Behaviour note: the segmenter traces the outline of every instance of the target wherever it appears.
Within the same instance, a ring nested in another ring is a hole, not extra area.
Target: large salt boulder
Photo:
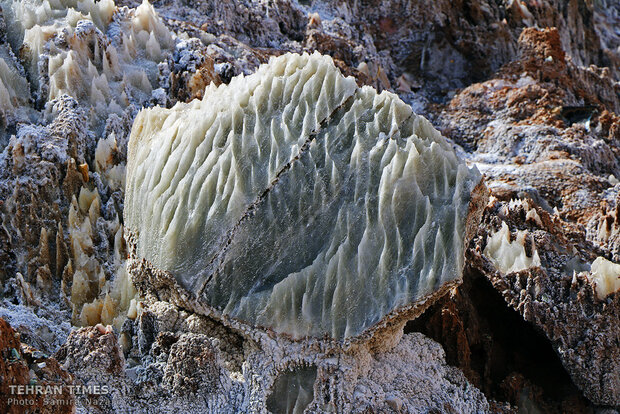
[[[457,158],[450,144],[427,122],[394,94],[356,85],[354,78],[345,78],[327,56],[289,54],[274,58],[251,76],[234,78],[229,85],[209,86],[203,99],[168,109],[154,108],[141,111],[134,124],[129,142],[125,214],[125,220],[134,261],[132,273],[138,287],[202,312],[247,325],[264,327],[295,337],[314,336],[344,339],[372,333],[389,322],[413,317],[435,298],[460,281],[464,262],[464,249],[481,206],[481,175]]]

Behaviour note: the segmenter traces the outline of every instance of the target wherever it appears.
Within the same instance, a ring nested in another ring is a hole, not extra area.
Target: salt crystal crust
[[[620,290],[620,265],[612,262],[602,257],[597,257],[591,265],[590,281],[594,284],[598,298],[602,300],[607,296],[619,290]]]
[[[157,65],[174,46],[173,35],[166,27],[147,0],[135,9],[117,8],[112,0],[19,0],[0,0],[7,23],[8,39],[14,50],[19,50],[29,79],[42,102],[52,101],[66,94],[75,98],[86,108],[91,122],[100,130],[110,113],[121,115],[130,104],[148,101],[151,97],[153,86],[157,83],[158,71]],[[14,73],[7,75],[6,59],[0,48],[0,92],[7,88],[9,99],[24,99],[20,94],[29,93],[25,78],[20,78]],[[7,99],[0,98],[0,111],[7,111]]]
[[[306,55],[289,54],[274,58],[251,76],[234,78],[229,85],[207,87],[204,99],[166,109],[156,108],[141,111],[134,122],[129,145],[125,210],[125,225],[136,237],[136,254],[158,269],[171,273],[181,286],[205,304],[223,314],[297,337],[327,335],[337,339],[355,337],[398,308],[409,306],[462,276],[465,227],[472,192],[482,177],[459,160],[446,140],[397,96],[368,87],[358,88],[353,78],[344,78],[328,56]]]
[[[541,265],[540,257],[532,241],[533,253],[528,256],[525,247],[527,231],[518,231],[514,240],[510,241],[510,231],[506,223],[502,221],[502,226],[500,230],[488,236],[487,243],[484,253],[493,263],[499,271],[506,274],[523,270]]]

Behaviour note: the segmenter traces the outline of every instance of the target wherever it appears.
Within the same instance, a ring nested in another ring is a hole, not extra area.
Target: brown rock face
[[[474,275],[484,275],[508,305],[545,335],[574,382],[588,399],[597,404],[615,406],[620,404],[620,336],[617,322],[620,318],[620,295],[617,291],[602,299],[597,298],[591,282],[590,264],[599,256],[618,261],[617,210],[619,199],[616,177],[620,174],[620,143],[615,136],[620,108],[620,87],[605,69],[577,67],[573,56],[563,50],[561,31],[553,28],[541,30],[530,28],[520,34],[518,59],[504,66],[493,79],[470,86],[454,97],[442,114],[443,131],[468,150],[470,158],[484,172],[493,198],[486,210],[468,261]],[[468,329],[479,330],[473,304],[467,299],[455,310],[455,303],[445,303],[431,319],[435,338],[442,340],[447,349],[472,377],[488,381],[488,372],[480,369],[469,371],[474,353]],[[504,223],[509,227],[511,242],[517,238],[517,231],[526,233],[524,251],[531,258],[536,250],[541,264],[515,271],[499,270],[485,251],[490,235],[498,231]],[[544,378],[544,374],[526,375],[523,366],[517,376],[501,378],[507,385],[502,398],[518,403],[514,389],[526,389],[534,377]],[[460,290],[463,297],[473,294]],[[492,365],[494,357],[486,362]]]
[[[497,271],[483,255],[479,256],[478,269],[485,269],[484,273],[507,303],[546,335],[575,383],[588,399],[598,404],[615,406],[620,404],[620,340],[617,322],[620,318],[620,292],[614,293],[602,300],[597,297],[592,285],[588,281],[589,273],[580,271],[578,263],[587,263],[593,260],[592,256],[580,252],[587,243],[581,234],[571,234],[565,230],[569,226],[557,226],[546,212],[537,209],[542,223],[524,222],[522,217],[530,211],[526,205],[512,208],[497,202],[488,207],[483,220],[482,228],[497,229],[500,221],[508,222],[511,229],[527,229],[541,258],[541,266],[507,274]],[[484,250],[486,237],[482,235],[476,246],[477,253]]]
[[[507,306],[503,298],[486,278],[475,269],[468,268],[464,277],[464,283],[432,307],[419,319],[408,324],[404,330],[421,332],[442,344],[448,363],[461,369],[472,383],[484,392],[487,398],[508,403],[515,410],[527,408],[528,404],[535,409],[544,412],[582,413],[591,411],[590,404],[573,382],[545,335],[528,322],[524,321],[520,314]]]
[[[517,57],[517,40],[522,30],[528,27],[557,27],[558,37],[575,63],[584,66],[592,65],[609,66],[611,71],[617,75],[619,67],[613,65],[599,53],[601,41],[594,24],[595,17],[600,17],[592,3],[585,0],[518,1],[508,2],[478,1],[401,1],[373,0],[365,2],[337,1],[342,18],[356,29],[360,44],[366,35],[373,39],[372,48],[376,49],[380,56],[390,56],[390,62],[386,60],[382,63],[395,78],[404,72],[412,73],[420,82],[429,83],[439,92],[443,88],[461,87],[488,78],[504,64]]]
[[[0,412],[9,414],[36,413],[56,414],[65,413],[72,413],[74,409],[74,399],[69,387],[73,382],[72,376],[65,371],[54,358],[48,357],[41,352],[20,343],[19,335],[7,322],[0,318]]]

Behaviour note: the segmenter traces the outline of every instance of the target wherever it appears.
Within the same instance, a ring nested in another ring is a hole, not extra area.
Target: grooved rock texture
[[[117,342],[114,334],[111,329],[107,329],[99,324],[96,326],[92,326],[81,328],[72,332],[65,343],[56,354],[56,358],[67,366],[71,366],[73,371],[87,370],[90,366],[95,365],[104,372],[115,374],[119,374],[123,372],[124,360],[123,355]]]
[[[217,390],[217,380],[220,375],[220,371],[215,350],[209,337],[205,335],[191,334],[184,334],[178,341],[171,345],[170,350],[170,354],[164,374],[163,381],[174,393],[194,393],[199,390],[212,393]],[[172,340],[176,341],[176,337]]]
[[[276,57],[251,76],[232,79],[231,85],[208,89],[203,100],[166,110],[157,108],[142,111],[135,120],[129,145],[125,214],[127,228],[135,234],[137,257],[174,276],[180,285],[203,303],[226,315],[297,337],[326,335],[339,339],[357,336],[394,311],[416,308],[416,304],[459,280],[461,274],[467,219],[474,220],[469,199],[482,177],[459,161],[448,142],[409,106],[390,93],[377,94],[371,87],[358,88],[353,78],[344,78],[329,57],[314,54]]]

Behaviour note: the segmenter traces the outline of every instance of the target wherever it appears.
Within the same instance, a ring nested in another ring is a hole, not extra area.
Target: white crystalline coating
[[[26,58],[26,68],[29,73],[29,78],[47,102],[66,94],[72,96],[89,109],[91,120],[104,121],[109,113],[120,113],[132,102],[143,102],[149,99],[158,75],[157,65],[164,57],[163,51],[171,51],[175,40],[147,0],[135,9],[118,9],[112,0],[79,0],[0,0],[0,4],[8,11],[10,41],[15,51],[23,47],[22,55]]]
[[[494,264],[499,271],[506,274],[507,273],[516,272],[541,265],[540,257],[532,241],[533,252],[531,256],[527,256],[525,248],[525,240],[527,236],[527,231],[518,231],[514,240],[510,241],[510,231],[506,223],[502,221],[502,226],[500,230],[487,237],[487,244],[484,253]]]
[[[14,67],[12,67],[10,59],[3,58],[3,47],[0,45],[0,118],[5,122],[10,119],[16,118],[22,120],[27,120],[27,115],[24,111],[23,107],[28,105],[30,96],[28,83],[25,78],[20,75]],[[0,119],[0,128],[3,123]]]
[[[203,100],[164,109],[143,110],[135,120],[129,145],[125,213],[126,227],[137,235],[137,253],[157,268],[172,273],[180,284],[208,305],[228,315],[296,337],[327,334],[337,339],[356,336],[396,309],[412,304],[462,275],[465,225],[471,192],[481,179],[479,173],[458,160],[449,144],[426,120],[413,114],[411,108],[389,92],[378,94],[371,87],[358,88],[353,78],[344,78],[328,56],[315,55],[289,55],[273,58],[252,76],[234,78],[228,86],[208,87]]]
[[[619,290],[620,290],[620,265],[612,262],[602,257],[598,257],[591,265],[590,281],[594,285],[597,295],[600,299],[604,299],[608,295]]]

